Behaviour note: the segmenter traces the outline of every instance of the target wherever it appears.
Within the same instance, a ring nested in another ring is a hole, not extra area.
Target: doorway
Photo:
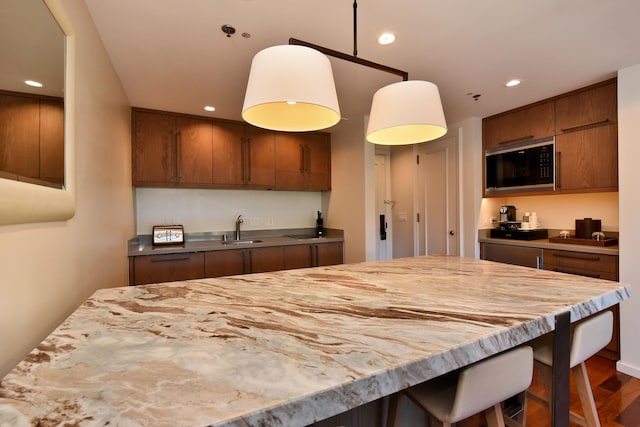
[[[458,172],[458,136],[448,136],[435,141],[421,144],[418,149],[417,221],[416,234],[416,255],[442,254],[453,255],[459,255],[459,245]]]

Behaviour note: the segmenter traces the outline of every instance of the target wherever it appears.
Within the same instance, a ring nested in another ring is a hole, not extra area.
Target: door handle
[[[449,233],[450,236],[454,236],[455,235],[455,231],[454,230],[450,230]]]

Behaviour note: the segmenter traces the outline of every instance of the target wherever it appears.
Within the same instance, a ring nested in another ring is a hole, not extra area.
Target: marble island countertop
[[[332,229],[324,229],[325,234],[321,237],[315,237],[315,229],[288,229],[284,230],[254,230],[242,233],[241,241],[254,241],[250,243],[232,244],[233,233],[210,233],[205,232],[191,233],[185,233],[185,244],[169,245],[153,245],[151,235],[140,235],[128,241],[128,257],[137,256],[193,252],[238,249],[250,247],[261,247],[294,245],[318,243],[344,242],[344,234],[342,230]],[[231,241],[224,242],[221,237],[226,234]]]
[[[619,283],[465,258],[430,256],[220,278],[98,290],[0,382],[0,425],[11,425],[228,426],[306,426],[530,340],[554,329],[554,315],[569,310],[574,321],[628,299],[630,288]]]

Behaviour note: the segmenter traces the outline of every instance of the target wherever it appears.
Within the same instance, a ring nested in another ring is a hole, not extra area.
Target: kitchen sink
[[[229,240],[227,241],[222,241],[222,244],[233,245],[237,245],[248,244],[259,243],[263,241],[261,240]]]

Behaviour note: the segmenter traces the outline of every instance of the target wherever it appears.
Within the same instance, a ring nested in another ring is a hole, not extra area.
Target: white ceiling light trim
[[[447,127],[438,88],[435,84],[425,81],[413,80],[391,84],[380,89],[374,94],[369,120],[366,139],[374,144],[387,145],[399,145],[419,143],[436,139],[446,134]]]
[[[340,119],[340,111],[330,62],[326,56],[318,51],[304,46],[292,45],[281,45],[267,48],[257,53],[253,58],[242,111],[242,118],[252,125],[271,130],[295,132],[310,131],[328,128],[338,123]]]

